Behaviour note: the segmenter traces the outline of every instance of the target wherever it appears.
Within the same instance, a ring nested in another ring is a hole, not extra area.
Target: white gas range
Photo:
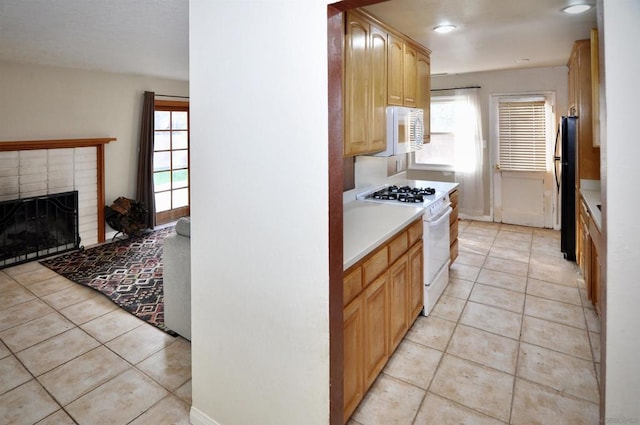
[[[393,185],[387,184],[366,190],[356,195],[357,200],[386,203],[424,208],[423,223],[424,275],[425,288],[424,293],[424,307],[423,314],[427,317],[449,282],[449,260],[450,256],[449,219],[452,210],[450,204],[448,192],[440,191],[428,186],[428,182],[414,181],[407,181],[402,184]]]

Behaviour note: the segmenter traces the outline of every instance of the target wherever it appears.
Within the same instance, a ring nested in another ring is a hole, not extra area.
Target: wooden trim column
[[[343,391],[344,361],[343,314],[343,205],[342,197],[343,177],[343,111],[342,104],[343,34],[343,13],[329,5],[328,10],[328,112],[328,129],[329,145],[328,149],[329,209],[329,323],[330,351],[330,425],[343,425],[345,421],[343,417],[344,396]]]
[[[100,144],[96,146],[97,172],[97,209],[98,243],[102,243],[105,242],[106,236],[104,207],[105,205],[105,185],[104,144]]]
[[[104,215],[105,195],[105,177],[104,154],[104,145],[112,141],[116,141],[116,138],[92,138],[88,139],[69,139],[47,140],[17,141],[0,141],[0,152],[32,150],[53,149],[90,147],[96,147],[97,171],[97,208],[98,242],[101,243],[105,241],[105,219]]]

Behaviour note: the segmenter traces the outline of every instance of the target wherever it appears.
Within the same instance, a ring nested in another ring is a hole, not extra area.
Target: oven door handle
[[[439,225],[442,221],[450,215],[452,211],[450,204],[449,204],[446,209],[445,209],[440,213],[436,216],[430,219],[431,220],[426,220],[429,224],[430,225],[435,226]]]

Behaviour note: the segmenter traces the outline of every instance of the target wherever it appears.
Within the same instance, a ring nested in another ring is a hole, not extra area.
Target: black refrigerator
[[[560,216],[561,220],[561,250],[566,260],[572,261],[576,261],[576,204],[575,200],[576,180],[576,122],[579,117],[562,117],[560,128],[558,134],[561,135],[561,151],[558,150],[558,137],[556,137],[556,144],[554,156],[555,164],[556,184],[560,194],[561,204]]]

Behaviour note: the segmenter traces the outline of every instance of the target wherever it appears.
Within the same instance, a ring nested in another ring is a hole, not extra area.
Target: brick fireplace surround
[[[88,246],[105,241],[105,223],[104,212],[105,198],[104,175],[104,145],[117,139],[113,138],[94,138],[89,139],[38,140],[34,141],[0,141],[0,201],[46,195],[74,190],[78,190],[79,231],[82,245]]]

